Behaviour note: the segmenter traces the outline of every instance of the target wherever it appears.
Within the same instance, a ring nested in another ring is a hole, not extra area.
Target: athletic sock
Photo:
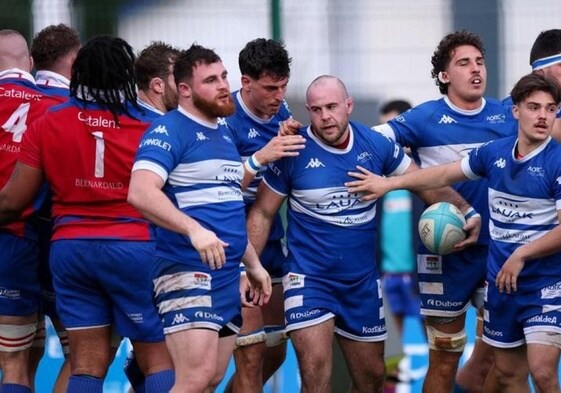
[[[101,379],[86,375],[72,375],[69,379],[67,393],[103,393],[103,380]]]
[[[145,392],[148,393],[166,393],[170,391],[174,384],[175,380],[175,375],[173,370],[166,370],[151,374],[146,377],[145,384]]]

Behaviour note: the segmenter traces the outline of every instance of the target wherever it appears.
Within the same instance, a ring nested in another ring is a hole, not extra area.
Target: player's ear
[[[155,77],[150,80],[150,88],[156,92],[160,94],[163,94],[164,90],[164,86],[165,84],[162,78],[158,77]]]
[[[192,90],[190,85],[185,82],[180,82],[177,86],[178,95],[186,98],[190,98],[192,94]]]
[[[245,75],[242,75],[241,78],[241,83],[242,89],[249,91],[250,90],[251,80],[252,79]]]
[[[442,83],[447,84],[445,83],[449,83],[449,78],[448,74],[444,71],[440,71],[438,74],[438,80]]]
[[[512,111],[513,117],[517,120],[519,120],[520,115],[519,114],[519,109],[518,105],[513,105],[512,107]]]

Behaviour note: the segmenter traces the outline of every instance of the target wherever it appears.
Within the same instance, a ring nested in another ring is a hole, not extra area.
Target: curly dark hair
[[[70,86],[70,96],[79,98],[86,106],[88,101],[92,101],[111,112],[116,122],[118,122],[118,115],[124,113],[134,118],[127,108],[127,102],[140,111],[137,103],[136,82],[134,71],[134,63],[135,57],[132,47],[122,38],[108,36],[97,36],[92,38],[80,49],[73,65]]]
[[[247,43],[243,49],[239,53],[238,61],[241,74],[246,75],[254,79],[258,79],[266,75],[276,79],[281,79],[290,76],[290,64],[292,60],[289,56],[282,42],[263,38],[258,38]]]
[[[545,31],[541,32],[536,39],[531,49],[530,54],[530,66],[536,60],[551,56],[561,54],[561,29],[552,29]]]
[[[77,51],[80,47],[80,40],[77,31],[70,27],[64,24],[50,25],[39,32],[32,41],[31,54],[34,60],[35,66],[37,70],[50,69],[61,58],[73,51]]]
[[[448,84],[440,81],[438,77],[438,74],[446,69],[450,62],[454,54],[454,50],[459,46],[468,45],[475,47],[480,51],[482,56],[486,55],[482,40],[478,35],[466,30],[460,30],[446,35],[440,42],[431,59],[432,66],[431,75],[442,94],[448,94]]]
[[[170,45],[160,41],[154,41],[140,52],[135,62],[135,74],[139,90],[144,90],[148,89],[150,82],[153,78],[158,77],[165,80],[170,73],[169,65],[173,65],[180,52],[180,50]]]

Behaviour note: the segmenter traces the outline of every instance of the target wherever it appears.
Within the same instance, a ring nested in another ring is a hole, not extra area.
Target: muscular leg
[[[347,339],[341,336],[337,335],[337,339],[347,363],[347,366],[353,382],[352,393],[382,392],[385,374],[384,351],[384,342],[361,342]]]
[[[174,365],[175,371],[175,384],[169,393],[198,393],[207,391],[211,386],[215,378],[217,369],[219,341],[218,332],[207,329],[190,329],[175,332],[166,335],[166,343]]]
[[[282,285],[273,285],[273,293],[268,303],[263,309],[263,318],[266,326],[275,326],[284,327],[284,307],[283,290]],[[269,379],[282,365],[286,357],[286,339],[277,345],[267,344],[267,348],[263,365],[263,384],[265,384]]]
[[[262,392],[262,369],[266,351],[265,336],[263,330],[264,325],[261,307],[254,308],[242,308],[242,314],[243,322],[238,339],[238,346],[233,353],[236,366],[236,370],[226,389],[226,392],[238,392],[257,393]],[[258,342],[249,343],[250,339]],[[257,334],[251,334],[257,332]]]
[[[521,347],[507,349],[493,348],[494,358],[494,368],[496,385],[489,389],[485,388],[485,393],[495,392],[508,393],[530,393],[528,381],[528,372],[526,356],[526,346],[519,346]]]
[[[456,384],[460,386],[464,391],[471,393],[477,393],[482,391],[484,384],[487,389],[492,389],[492,384],[495,378],[490,374],[495,372],[492,370],[493,362],[493,348],[481,340],[483,329],[482,308],[478,312],[476,332],[476,338],[473,351],[469,358],[459,370],[456,376]]]
[[[331,383],[330,379],[332,358],[332,346],[334,327],[334,320],[330,319],[317,325],[295,330],[289,333],[292,342],[296,352],[302,381],[301,393],[322,393],[331,391]]]
[[[561,350],[557,347],[553,345],[538,344],[530,343],[527,346],[527,354],[529,369],[537,389],[541,393],[557,393],[561,392],[559,384],[558,371]]]
[[[0,339],[0,368],[2,372],[2,382],[0,386],[6,384],[14,384],[23,386],[31,389],[32,384],[29,378],[29,355],[31,342],[35,333],[37,318],[36,314],[24,317],[6,316],[0,316],[0,337],[8,340]]]
[[[437,338],[435,343],[430,345],[429,356],[429,366],[423,386],[423,393],[442,392],[451,392],[453,388],[455,376],[458,368],[459,361],[463,351],[463,345],[458,346],[447,339]],[[432,328],[447,335],[460,333],[464,330],[465,317],[465,313],[447,323],[442,323],[441,319],[433,317],[428,317],[426,322],[428,332]],[[430,334],[428,334],[430,343]]]

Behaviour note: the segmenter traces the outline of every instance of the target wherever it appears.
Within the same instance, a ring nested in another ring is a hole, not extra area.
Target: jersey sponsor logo
[[[176,313],[172,321],[171,325],[180,324],[184,323],[189,321],[190,320],[186,317],[185,317],[183,313]]]
[[[504,169],[506,166],[506,160],[504,158],[500,158],[494,162],[494,165],[501,169]]]
[[[116,129],[114,128],[119,128],[116,123],[115,119],[107,119],[101,116],[95,117],[86,114],[80,111],[77,116],[78,120],[85,123],[88,126],[94,127],[109,128]]]
[[[402,123],[406,123],[406,121],[405,117],[401,114],[397,115],[394,119],[394,120]]]
[[[223,139],[227,141],[228,142],[233,144],[233,142],[231,138],[227,135],[223,135]]]
[[[292,320],[312,317],[317,314],[321,312],[320,311],[319,309],[315,309],[306,311],[302,312],[294,312],[289,315],[289,318]]]
[[[362,152],[357,156],[357,160],[359,163],[363,163],[371,159],[372,156],[371,153],[367,152]]]
[[[486,117],[486,120],[490,123],[492,124],[505,123],[506,116],[502,113],[500,113],[498,114],[490,115]]]
[[[430,274],[442,274],[442,260],[440,256],[434,255],[419,255],[420,260],[419,263],[419,273]]]
[[[248,138],[251,139],[255,138],[259,136],[260,136],[260,134],[255,128],[251,128],[248,132]]]
[[[193,278],[195,287],[211,289],[210,282],[211,284],[211,278],[210,274],[199,272],[194,272],[193,274]]]
[[[555,316],[541,315],[537,315],[525,321],[528,323],[544,323],[557,325],[557,319]]]
[[[305,275],[293,273],[288,273],[283,280],[283,284],[284,288],[288,289],[303,288],[305,285]]]
[[[223,317],[220,316],[220,315],[213,313],[200,311],[196,311],[194,315],[196,318],[203,319],[208,319],[223,322]]]
[[[40,101],[43,96],[40,94],[34,94],[27,91],[14,88],[8,89],[3,88],[5,87],[0,87],[0,97],[6,97],[23,99],[27,101],[31,100],[36,101]]]
[[[457,121],[453,118],[452,117],[445,114],[444,113],[438,123],[439,124],[448,124],[457,123]]]
[[[561,185],[561,177],[558,177],[556,180],[558,183],[559,184]]]
[[[377,325],[375,326],[370,327],[364,326],[362,328],[362,332],[363,334],[380,333],[385,333],[386,331],[386,329],[384,325]]]
[[[312,168],[326,167],[325,166],[318,158],[311,158],[307,165],[306,164],[305,169]]]
[[[529,166],[527,170],[528,173],[532,176],[544,177],[545,176],[545,172],[543,168],[544,167],[533,166]]]
[[[519,210],[521,204],[525,202],[524,200],[509,199],[502,197],[495,197],[492,201],[491,206],[492,212],[512,220],[525,218],[532,219],[534,214],[532,212],[522,211]]]
[[[196,140],[199,141],[209,140],[209,138],[202,132],[196,132]]]
[[[153,146],[158,147],[167,151],[171,151],[171,144],[167,142],[157,138],[147,138],[149,139],[142,140],[139,146],[139,148],[141,148],[147,146]]]
[[[227,126],[227,122],[226,118],[222,117],[219,117],[217,120],[217,124]]]
[[[320,210],[333,210],[340,211],[343,209],[350,209],[359,204],[362,204],[360,199],[362,194],[358,193],[349,193],[345,191],[334,191],[326,194],[320,198],[322,202],[316,203],[316,208]]]
[[[445,308],[462,306],[462,302],[455,302],[448,300],[444,301],[436,299],[431,299],[426,300],[428,301],[426,302],[428,306],[437,307],[447,307]]]
[[[168,132],[165,126],[163,125],[158,125],[158,126],[149,133],[152,134],[152,133],[159,134],[164,134],[167,136],[169,136]]]
[[[489,326],[484,326],[484,330],[486,335],[492,337],[503,337],[503,332],[494,330],[488,327]]]

